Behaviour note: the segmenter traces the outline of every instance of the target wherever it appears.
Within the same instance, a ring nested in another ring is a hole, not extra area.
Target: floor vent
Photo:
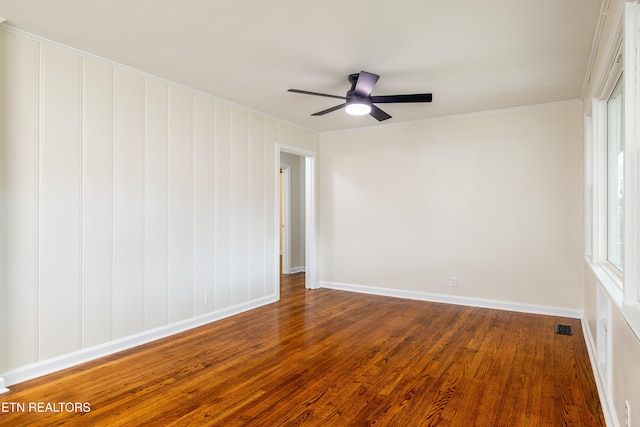
[[[572,334],[572,327],[568,325],[562,325],[558,324],[556,327],[556,334],[567,335],[571,336]]]

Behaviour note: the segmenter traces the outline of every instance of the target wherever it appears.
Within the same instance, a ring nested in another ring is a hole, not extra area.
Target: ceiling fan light
[[[369,114],[371,111],[371,107],[369,104],[363,103],[351,103],[347,105],[345,109],[348,114],[352,115],[356,115],[356,116]]]

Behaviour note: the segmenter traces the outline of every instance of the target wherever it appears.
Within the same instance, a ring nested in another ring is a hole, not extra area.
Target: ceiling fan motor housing
[[[356,87],[359,76],[359,73],[355,73],[348,76],[348,80],[351,84],[351,88],[347,91],[346,96],[346,104],[361,104],[372,105],[368,96],[364,97],[356,94]]]

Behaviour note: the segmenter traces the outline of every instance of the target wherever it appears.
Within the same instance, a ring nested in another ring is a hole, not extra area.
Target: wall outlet
[[[207,304],[211,304],[212,300],[212,297],[211,292],[208,291],[204,293],[204,303]]]
[[[453,287],[457,287],[457,277],[451,277],[451,286]]]
[[[631,425],[631,423],[630,406],[628,401],[625,401],[624,407],[625,409],[625,425],[626,427],[630,427]]]

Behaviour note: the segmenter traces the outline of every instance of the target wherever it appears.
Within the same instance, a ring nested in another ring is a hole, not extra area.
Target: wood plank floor
[[[60,372],[12,386],[10,392],[0,396],[0,425],[198,426],[203,425],[240,426],[317,425],[338,426],[388,425],[393,426],[605,426],[579,320],[397,299],[331,290],[305,290],[303,273],[283,278],[281,301],[165,339]],[[59,402],[88,402],[90,412],[71,411]],[[573,326],[573,336],[554,334],[557,323]]]

